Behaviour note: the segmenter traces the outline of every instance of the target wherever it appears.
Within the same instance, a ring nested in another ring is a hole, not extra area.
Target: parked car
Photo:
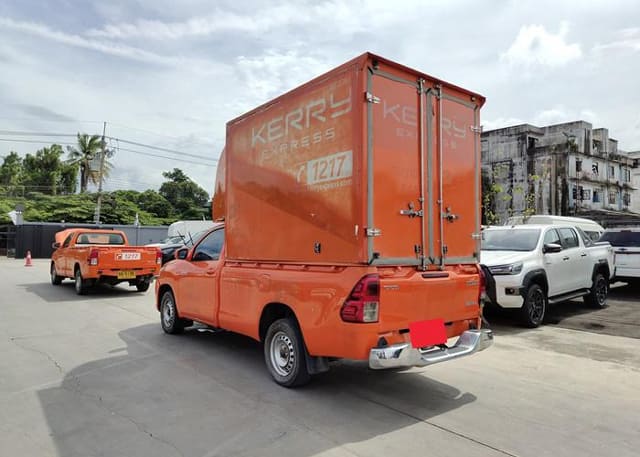
[[[640,227],[632,228],[617,228],[607,229],[599,240],[608,242],[614,247],[615,257],[615,280],[626,282],[635,285],[640,285]]]
[[[186,232],[186,235],[179,235],[168,237],[163,240],[159,243],[152,243],[145,246],[150,246],[157,247],[161,250],[162,256],[162,265],[174,259],[175,252],[182,247],[191,247],[209,230],[207,229],[194,233]]]
[[[567,225],[518,225],[510,227],[490,227],[483,231],[481,262],[488,267],[495,281],[495,290],[489,298],[491,304],[504,308],[519,309],[523,324],[528,327],[537,327],[543,322],[548,305],[583,296],[586,303],[595,307],[602,307],[606,305],[609,284],[614,272],[613,249],[609,243],[595,243],[579,228]]]

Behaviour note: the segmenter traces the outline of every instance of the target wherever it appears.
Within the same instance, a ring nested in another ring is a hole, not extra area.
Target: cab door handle
[[[565,261],[570,260],[570,257],[566,256],[568,257],[563,257],[563,259],[561,260]]]
[[[206,270],[206,274],[209,275],[214,275],[216,274],[216,270],[214,269],[208,269],[210,270]]]
[[[585,257],[588,255],[586,253],[582,253],[581,256],[581,257]]]

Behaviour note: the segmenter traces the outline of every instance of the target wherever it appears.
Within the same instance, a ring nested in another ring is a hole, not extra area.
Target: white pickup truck
[[[579,228],[567,225],[529,225],[491,227],[484,230],[480,260],[491,272],[495,281],[495,289],[490,290],[489,302],[502,308],[519,308],[523,324],[528,327],[537,327],[543,322],[548,304],[564,301],[582,296],[587,304],[596,307],[606,306],[609,283],[615,272],[613,248],[607,242],[595,243]]]

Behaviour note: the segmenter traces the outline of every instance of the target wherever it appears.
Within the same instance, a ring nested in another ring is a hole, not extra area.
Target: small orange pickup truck
[[[217,224],[191,248],[183,248],[162,269],[156,284],[156,303],[165,333],[178,333],[195,322],[243,334],[263,343],[266,366],[277,384],[289,387],[305,384],[313,374],[328,370],[330,360],[342,358],[368,361],[370,369],[422,367],[473,354],[492,346],[492,330],[481,328],[485,281],[492,279],[479,267],[481,182],[479,113],[484,97],[372,54],[365,54],[228,123],[225,148],[218,164],[212,215]]]
[[[125,233],[120,231],[92,229],[72,228],[56,233],[50,267],[51,281],[53,285],[58,285],[66,278],[75,278],[75,291],[80,295],[86,294],[89,288],[98,283],[103,283],[114,285],[123,282],[127,282],[132,286],[136,286],[137,290],[143,292],[148,289],[153,278],[158,275],[160,269],[162,257],[161,251],[156,247],[129,246]]]

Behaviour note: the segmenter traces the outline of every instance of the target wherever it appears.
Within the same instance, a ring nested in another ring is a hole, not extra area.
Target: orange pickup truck
[[[480,136],[479,111],[485,100],[482,96],[371,54],[365,54],[228,123],[225,149],[219,163],[212,209],[217,225],[192,248],[178,249],[175,261],[165,264],[156,283],[156,302],[164,332],[176,334],[194,322],[243,334],[263,342],[266,365],[275,382],[287,387],[305,384],[313,374],[328,370],[330,361],[336,358],[367,360],[371,369],[425,366],[469,355],[489,347],[494,339],[490,330],[481,328],[485,276],[477,261],[480,250]]]
[[[155,247],[130,246],[124,233],[120,231],[73,228],[56,233],[53,246],[55,250],[52,256],[50,268],[51,279],[52,285],[58,285],[66,278],[75,278],[75,289],[78,294],[84,295],[92,285],[99,283],[114,285],[123,282],[127,282],[142,292],[148,289],[153,278],[158,275],[160,269],[162,257],[161,251]]]

